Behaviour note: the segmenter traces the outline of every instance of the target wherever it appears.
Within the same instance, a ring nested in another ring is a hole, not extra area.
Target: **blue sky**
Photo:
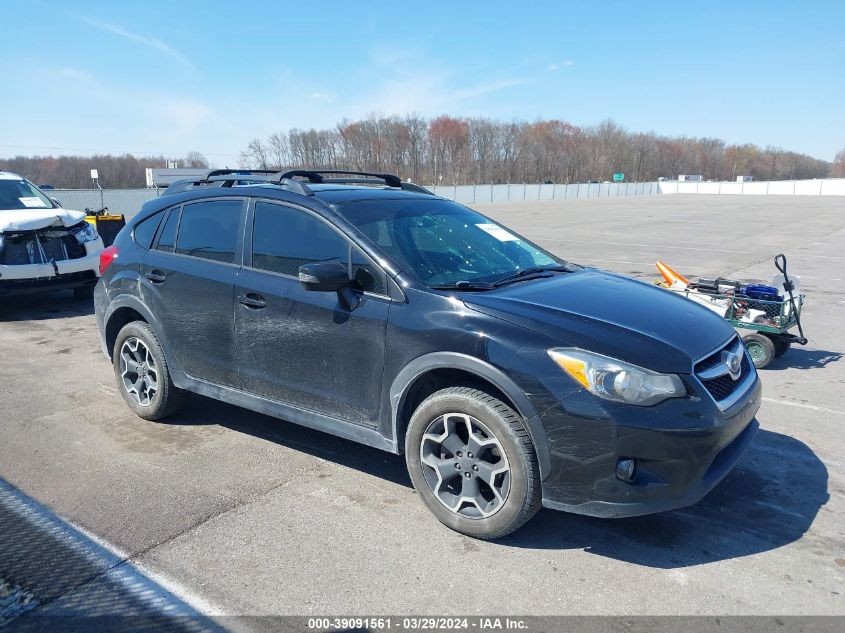
[[[594,125],[609,116],[630,130],[676,135],[721,137],[727,141],[779,146],[829,160],[845,145],[845,8],[844,2],[452,2],[249,2],[101,2],[42,0],[4,0],[0,6],[0,56],[7,74],[0,109],[0,156],[19,154],[122,152],[180,155],[199,150],[218,165],[233,165],[250,139],[293,128],[323,127],[371,113],[486,116],[501,119],[559,118],[578,125]]]

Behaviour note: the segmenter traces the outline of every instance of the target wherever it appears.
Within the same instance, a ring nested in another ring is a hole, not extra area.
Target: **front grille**
[[[722,401],[733,393],[746,375],[750,366],[748,360],[747,355],[743,354],[742,361],[742,372],[737,380],[733,380],[730,375],[726,374],[717,378],[701,381],[704,386],[716,401]]]
[[[724,400],[733,394],[739,386],[753,369],[745,352],[744,347],[739,339],[735,337],[726,345],[696,364],[694,371],[699,380],[704,387],[717,402]],[[701,376],[709,370],[713,371],[723,362],[722,353],[728,351],[741,354],[740,374],[736,379],[732,378],[725,367],[725,372],[718,376],[712,377]]]
[[[49,263],[51,261],[61,261],[85,257],[87,252],[84,246],[70,233],[69,229],[50,228],[32,231],[16,231],[4,233],[4,246],[0,253],[0,264],[11,265],[23,265]]]

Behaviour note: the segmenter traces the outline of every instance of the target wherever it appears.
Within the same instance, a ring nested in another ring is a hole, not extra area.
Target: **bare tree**
[[[267,148],[259,138],[251,140],[246,150],[240,153],[240,161],[244,166],[259,169],[269,169],[270,167]]]
[[[835,177],[845,177],[845,149],[838,152],[830,168],[830,176]]]
[[[187,168],[196,168],[209,169],[209,162],[203,154],[199,152],[189,152],[182,161],[183,166]]]

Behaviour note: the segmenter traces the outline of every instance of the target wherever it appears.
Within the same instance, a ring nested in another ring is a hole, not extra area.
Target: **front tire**
[[[140,417],[149,420],[161,420],[179,411],[185,404],[188,398],[188,393],[175,387],[172,381],[165,356],[157,338],[148,324],[142,321],[135,321],[127,324],[118,333],[113,352],[113,366],[119,391],[129,407]]]
[[[448,527],[469,536],[485,539],[499,538],[516,530],[536,514],[541,505],[541,487],[538,460],[534,446],[522,419],[513,409],[498,399],[480,390],[466,387],[454,387],[438,391],[422,402],[411,417],[405,443],[406,462],[414,486],[432,513]]]

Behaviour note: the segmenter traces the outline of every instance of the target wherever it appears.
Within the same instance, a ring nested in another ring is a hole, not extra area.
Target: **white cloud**
[[[157,38],[151,37],[146,37],[129,31],[121,26],[93,19],[83,16],[78,16],[83,22],[100,29],[105,30],[124,38],[144,45],[168,56],[191,68],[196,68],[192,61],[166,43]]]
[[[325,92],[319,91],[313,91],[309,96],[310,100],[317,101],[328,103],[333,103],[336,99],[336,95],[332,93]]]
[[[575,65],[575,62],[572,60],[566,60],[559,63],[552,63],[547,66],[547,70],[551,72],[555,72],[563,67],[570,67]]]

